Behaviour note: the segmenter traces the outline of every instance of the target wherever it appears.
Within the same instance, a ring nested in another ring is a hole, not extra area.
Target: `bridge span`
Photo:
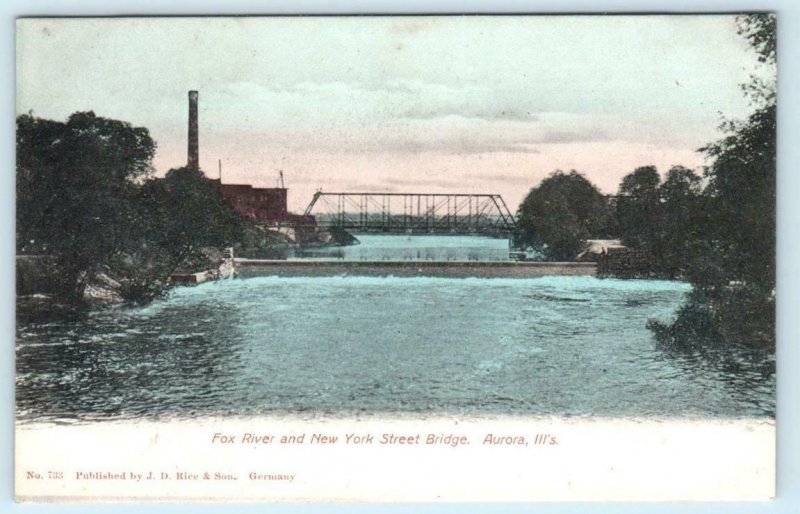
[[[305,216],[314,216],[318,225],[362,232],[455,234],[471,234],[508,236],[516,230],[516,221],[501,196],[496,194],[463,194],[328,192],[318,191],[304,212]]]

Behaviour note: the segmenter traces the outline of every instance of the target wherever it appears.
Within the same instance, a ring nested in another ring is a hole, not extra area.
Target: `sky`
[[[73,112],[86,110],[148,128],[159,147],[153,164],[159,174],[186,164],[188,90],[199,90],[200,164],[209,177],[217,178],[220,160],[224,182],[273,187],[283,170],[291,210],[302,212],[315,191],[454,193],[501,194],[513,212],[528,191],[555,170],[579,170],[605,193],[615,193],[622,177],[639,166],[655,165],[663,175],[674,164],[698,169],[707,162],[697,149],[721,137],[718,127],[723,118],[743,118],[751,109],[739,86],[753,74],[764,74],[744,39],[736,33],[735,17],[726,15],[690,16],[535,16],[188,18],[28,19],[17,24],[17,112],[64,121]]]

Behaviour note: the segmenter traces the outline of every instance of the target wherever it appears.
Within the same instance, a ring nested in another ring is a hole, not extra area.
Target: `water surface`
[[[509,239],[452,235],[447,236],[427,235],[401,235],[361,234],[355,233],[360,244],[338,247],[307,248],[296,250],[294,258],[302,258],[379,261],[390,260],[394,261],[423,260],[449,261],[458,260],[489,261],[509,261]]]
[[[588,277],[548,277],[532,279],[381,278],[338,277],[320,278],[260,278],[230,280],[177,289],[166,299],[142,308],[96,312],[85,320],[19,326],[17,333],[17,405],[20,418],[61,420],[301,413],[340,414],[421,413],[607,416],[769,416],[774,414],[774,362],[765,356],[729,354],[722,358],[667,353],[659,349],[645,325],[648,319],[670,320],[689,287],[678,282],[613,280]]]

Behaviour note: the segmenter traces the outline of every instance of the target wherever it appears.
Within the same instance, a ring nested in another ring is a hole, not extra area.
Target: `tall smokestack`
[[[188,95],[189,99],[189,111],[188,134],[188,160],[187,164],[190,169],[199,170],[199,154],[198,131],[198,91],[189,91]]]

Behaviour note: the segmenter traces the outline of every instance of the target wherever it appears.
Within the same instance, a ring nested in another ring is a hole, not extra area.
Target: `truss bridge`
[[[507,236],[516,229],[516,221],[501,196],[494,194],[449,194],[397,193],[317,192],[306,209],[304,215],[315,217],[317,225],[359,232],[459,234]]]

